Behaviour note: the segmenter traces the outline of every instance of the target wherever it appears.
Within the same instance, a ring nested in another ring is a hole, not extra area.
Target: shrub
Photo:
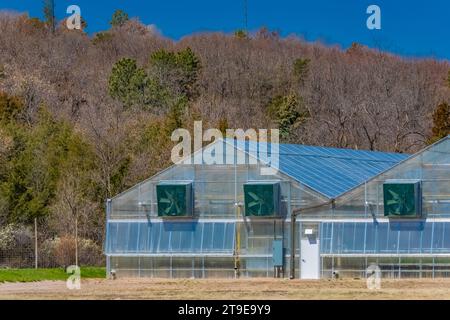
[[[41,247],[40,254],[40,267],[65,267],[75,264],[75,238],[71,236],[64,236],[62,237],[57,237],[53,239],[46,240]],[[93,241],[89,239],[78,239],[78,264],[81,266],[100,266],[104,264],[104,256],[103,258],[102,248]]]
[[[33,235],[30,229],[22,225],[10,224],[0,229],[0,265],[12,268],[17,268],[30,266],[32,263],[34,258],[33,245]]]
[[[13,250],[19,247],[32,246],[33,236],[31,230],[25,226],[13,224],[10,224],[0,229],[0,250],[6,251],[7,250]]]

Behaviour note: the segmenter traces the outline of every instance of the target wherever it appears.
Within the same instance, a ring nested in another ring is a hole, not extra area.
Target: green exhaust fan
[[[245,209],[245,216],[265,217],[276,216],[279,211],[279,201],[280,197],[279,192],[279,182],[250,182],[245,184],[244,185]]]
[[[422,203],[421,202],[421,194],[420,181],[414,180],[415,181],[407,180],[393,180],[387,181],[383,184],[384,208],[384,216],[391,218],[420,218],[422,213],[421,210]]]
[[[156,186],[157,196],[158,212],[158,216],[163,217],[181,217],[192,216],[193,212],[193,201],[192,182],[161,182]]]

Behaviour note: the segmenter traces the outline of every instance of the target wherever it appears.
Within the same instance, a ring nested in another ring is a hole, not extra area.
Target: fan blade
[[[389,200],[385,203],[388,205],[392,205],[400,203],[396,200]]]
[[[259,202],[253,201],[254,202],[250,202],[248,205],[249,208],[253,207],[259,204]]]
[[[171,205],[167,207],[164,211],[166,214],[170,214],[168,213],[170,212],[173,205]]]
[[[178,204],[179,203],[175,203],[176,213],[178,215],[182,214],[181,209]]]
[[[173,194],[170,193],[166,190],[165,189],[166,197],[169,199],[173,199]]]
[[[395,200],[400,200],[400,195],[396,193],[391,190],[388,190],[389,192]]]
[[[258,196],[254,193],[252,192],[248,192],[248,193],[253,199],[257,201],[260,200]]]
[[[163,198],[162,199],[161,198],[159,202],[162,203],[171,203],[171,201],[169,199]]]

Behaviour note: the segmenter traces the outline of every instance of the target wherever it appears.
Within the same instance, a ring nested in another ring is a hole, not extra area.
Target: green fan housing
[[[279,214],[280,191],[280,187],[278,182],[250,182],[245,184],[244,185],[245,211],[245,216],[264,217],[270,217],[275,216]]]
[[[388,181],[383,184],[384,210],[384,216],[391,218],[420,218],[422,214],[422,208],[420,181]]]
[[[193,215],[193,193],[192,182],[160,182],[156,187],[157,198],[158,216],[161,217],[187,217]]]

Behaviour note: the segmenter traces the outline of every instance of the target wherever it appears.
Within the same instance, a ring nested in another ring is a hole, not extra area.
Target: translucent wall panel
[[[177,166],[173,166],[164,171],[161,172],[156,176],[144,181],[116,196],[112,200],[110,219],[139,218],[144,218],[149,215],[156,216],[156,184],[160,181],[170,180],[185,181],[194,181],[194,166],[190,165],[179,165]]]
[[[261,168],[259,164],[251,165],[245,164],[236,166],[230,165],[181,165],[173,166],[113,198],[111,204],[109,219],[144,219],[157,216],[156,185],[161,181],[192,181],[194,192],[194,216],[204,218],[233,218],[244,215],[235,204],[244,202],[243,185],[250,181],[261,181],[268,180],[280,182],[281,190],[281,208],[280,213],[283,217],[287,217],[292,209],[314,205],[326,201],[325,197],[300,184],[279,171],[273,175],[261,175]]]
[[[341,278],[366,278],[367,269],[372,263],[379,267],[383,278],[440,278],[450,276],[450,257],[407,257],[403,256],[395,257],[350,257],[328,256],[322,258],[322,277],[331,277],[333,272],[337,272]]]
[[[284,224],[285,222],[280,219],[262,219],[255,218],[253,219],[248,219],[244,222],[238,224],[238,229],[240,232],[240,242],[241,246],[239,249],[240,254],[245,255],[263,255],[272,256],[272,244],[274,239],[283,239]]]
[[[242,268],[241,272],[244,277],[273,277],[274,274],[272,257],[245,257],[241,259],[241,264]]]
[[[145,207],[141,205],[140,184],[130,189],[125,192],[117,198],[112,201],[111,210],[111,217],[120,218],[124,218],[128,217],[129,218],[138,216],[142,215],[145,216],[144,211]]]
[[[384,182],[389,179],[420,179],[422,183],[423,215],[430,217],[436,216],[441,217],[450,217],[450,138],[443,141],[434,145],[375,178],[337,199],[336,203],[336,207],[332,213],[334,217],[366,217],[371,215],[371,212],[378,216],[383,216],[383,196],[382,187]]]
[[[236,216],[236,211],[235,202],[236,194],[240,190],[236,190],[237,186],[235,182],[235,173],[241,176],[246,174],[245,168],[236,169],[232,166],[201,166],[195,172],[195,180],[194,184],[195,198],[195,214],[199,216],[205,217],[209,216],[234,217]]]
[[[445,253],[450,254],[450,223],[446,222],[427,222],[423,231],[395,231],[391,230],[388,223],[380,223],[377,225],[371,222],[327,222],[321,224],[321,253],[324,254],[427,254],[438,254]]]
[[[231,222],[213,222],[209,223],[197,222],[158,222],[154,223],[140,222],[109,222],[107,232],[106,254],[174,254],[178,253],[191,254],[200,254],[215,253],[232,254],[234,249],[235,227],[235,223]]]

